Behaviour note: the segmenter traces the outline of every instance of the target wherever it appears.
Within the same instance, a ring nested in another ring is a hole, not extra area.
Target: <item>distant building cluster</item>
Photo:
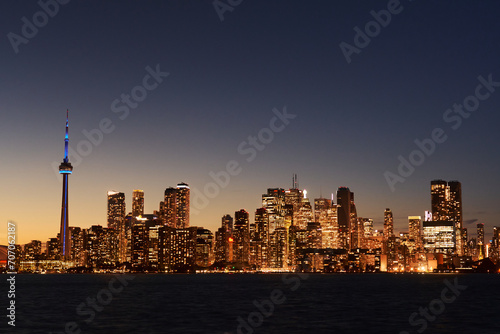
[[[253,221],[244,209],[222,216],[221,225],[215,233],[202,227],[193,227],[189,225],[190,189],[186,182],[167,188],[158,210],[149,215],[144,213],[144,191],[133,190],[131,212],[127,213],[124,193],[111,191],[107,195],[108,206],[107,227],[95,225],[87,229],[68,227],[69,259],[63,253],[61,234],[45,243],[35,240],[18,248],[20,270],[32,272],[55,269],[82,272],[110,271],[155,272],[233,271],[245,271],[362,272],[498,271],[500,256],[500,242],[499,229],[494,227],[492,241],[484,241],[484,223],[477,224],[477,238],[468,238],[468,229],[463,227],[461,182],[436,180],[431,182],[431,212],[426,212],[424,220],[419,216],[408,216],[408,231],[395,233],[393,211],[385,208],[383,230],[374,230],[373,218],[358,217],[353,192],[347,187],[338,188],[336,197],[309,199],[306,190],[298,189],[295,175],[291,189],[269,188],[261,197],[263,206],[256,209]]]

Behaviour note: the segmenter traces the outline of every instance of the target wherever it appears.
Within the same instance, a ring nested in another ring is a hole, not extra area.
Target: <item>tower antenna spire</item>
[[[65,147],[64,162],[67,163],[69,162],[68,154],[69,138],[69,111],[67,108],[66,123],[65,142]]]

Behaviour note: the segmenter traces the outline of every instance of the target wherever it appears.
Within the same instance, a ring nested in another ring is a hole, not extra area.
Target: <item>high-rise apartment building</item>
[[[160,215],[162,220],[168,227],[181,229],[189,227],[190,207],[190,189],[187,183],[179,183],[176,188],[170,187],[165,190],[164,197],[164,201],[160,205]]]
[[[179,183],[176,187],[177,192],[176,197],[177,222],[177,228],[186,228],[190,227],[190,189],[187,183]]]
[[[87,265],[93,268],[102,268],[108,266],[114,266],[118,260],[118,250],[117,246],[118,242],[118,234],[116,230],[108,228],[104,228],[99,225],[94,225],[86,230],[86,241]]]
[[[132,217],[130,243],[130,262],[134,268],[145,268],[150,266],[150,259],[149,255],[150,251],[150,247],[155,249],[154,241],[150,244],[150,229],[157,225],[161,225],[161,223],[157,216],[150,214],[144,214],[146,215]],[[154,233],[152,234],[153,239],[161,238]],[[160,261],[153,258],[153,262]],[[160,246],[157,247],[159,250]]]
[[[41,257],[42,244],[41,241],[37,240],[32,240],[31,242],[24,245],[24,260],[29,261],[35,261],[40,259]]]
[[[195,268],[196,258],[196,248],[198,231],[198,227],[191,227],[183,229],[166,228],[164,230],[162,239],[163,245],[163,257],[162,255],[164,266],[166,271],[175,272],[184,272],[191,271]]]
[[[177,220],[176,199],[177,192],[176,188],[170,187],[165,190],[164,195],[164,200],[160,206],[160,214],[166,226],[173,228],[176,228],[177,224]]]
[[[71,254],[71,260],[75,266],[86,266],[86,250],[85,245],[86,237],[85,230],[78,227],[69,227],[70,232]]]
[[[46,255],[48,260],[61,260],[61,254],[60,239],[58,238],[51,238],[47,241],[46,246]]]

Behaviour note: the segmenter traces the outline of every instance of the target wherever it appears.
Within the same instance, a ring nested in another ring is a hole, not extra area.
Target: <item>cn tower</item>
[[[73,167],[69,161],[68,154],[68,149],[69,139],[68,132],[69,128],[68,111],[67,109],[65,140],[65,150],[63,162],[59,165],[59,173],[63,175],[63,182],[62,201],[61,212],[60,235],[60,254],[62,260],[67,261],[71,259],[70,248],[69,228],[68,215],[68,176],[72,173]]]

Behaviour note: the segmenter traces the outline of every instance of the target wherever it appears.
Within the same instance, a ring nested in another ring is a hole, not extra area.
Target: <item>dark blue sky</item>
[[[500,22],[498,18],[500,4],[494,1],[400,1],[400,14],[393,14],[389,23],[348,63],[339,46],[342,41],[354,45],[355,27],[362,29],[375,18],[369,12],[387,9],[388,1],[244,1],[220,20],[211,1],[72,1],[60,8],[27,44],[20,44],[17,54],[8,39],[8,33],[22,35],[23,16],[30,22],[41,8],[35,1],[5,1],[0,4],[0,19],[2,72],[0,83],[0,133],[2,165],[1,220],[11,219],[19,222],[21,242],[55,236],[59,227],[61,181],[51,164],[62,160],[65,110],[70,108],[70,144],[74,149],[86,139],[83,132],[98,128],[102,119],[109,119],[113,128],[80,162],[73,159],[74,173],[70,178],[70,225],[87,227],[93,224],[106,225],[106,192],[111,189],[126,192],[128,209],[133,188],[145,189],[146,211],[156,210],[166,188],[183,181],[203,193],[205,185],[212,181],[209,173],[224,170],[228,161],[237,161],[241,169],[207,206],[192,216],[192,224],[216,230],[222,215],[244,208],[253,214],[268,187],[290,187],[292,172],[299,175],[299,187],[307,189],[311,199],[334,192],[340,186],[348,186],[354,192],[359,215],[381,223],[386,206],[394,210],[397,231],[407,230],[407,215],[423,215],[430,207],[430,181],[437,178],[462,181],[465,221],[484,222],[489,236],[492,226],[498,225],[499,154],[500,86],[455,130],[442,118],[448,108],[475,94],[479,75],[500,82]],[[429,138],[435,128],[442,128],[447,138],[413,173],[391,190],[383,174],[387,171],[397,173],[399,155],[407,158],[417,147],[413,141]],[[250,163],[237,147],[269,125],[275,108],[282,111],[285,105],[288,113],[296,115]],[[142,83],[148,68],[170,73],[122,121],[110,105]]]

